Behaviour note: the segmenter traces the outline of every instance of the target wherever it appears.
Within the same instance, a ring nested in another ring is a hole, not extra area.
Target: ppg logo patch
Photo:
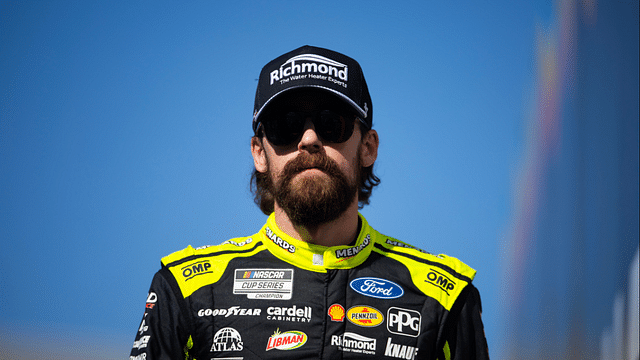
[[[420,334],[421,324],[421,315],[418,311],[394,307],[389,307],[387,314],[387,328],[390,333],[412,337],[416,337]]]

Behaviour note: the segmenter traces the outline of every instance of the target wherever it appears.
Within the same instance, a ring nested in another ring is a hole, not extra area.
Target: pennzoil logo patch
[[[352,323],[359,326],[366,327],[374,327],[380,325],[384,321],[384,317],[382,313],[373,307],[359,305],[361,306],[355,306],[351,308],[347,311],[347,319]]]

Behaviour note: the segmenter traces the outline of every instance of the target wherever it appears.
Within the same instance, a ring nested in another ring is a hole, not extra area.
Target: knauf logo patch
[[[270,86],[277,82],[284,84],[290,81],[295,80],[313,79],[330,81],[346,88],[348,79],[348,70],[347,65],[341,63],[319,55],[309,54],[303,54],[291,58],[281,65],[279,69],[274,70],[270,72]]]

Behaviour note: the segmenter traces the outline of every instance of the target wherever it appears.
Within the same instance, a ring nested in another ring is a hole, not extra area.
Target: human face
[[[338,143],[325,141],[316,131],[315,124],[308,117],[298,139],[290,144],[281,146],[270,143],[264,136],[261,141],[253,140],[252,150],[257,171],[268,172],[271,183],[268,187],[276,201],[276,207],[284,210],[292,221],[296,225],[313,226],[330,221],[340,216],[355,203],[357,207],[358,176],[361,164],[360,136],[359,125],[346,141]],[[312,113],[327,108],[329,98],[309,95],[287,100],[286,104],[294,111]]]

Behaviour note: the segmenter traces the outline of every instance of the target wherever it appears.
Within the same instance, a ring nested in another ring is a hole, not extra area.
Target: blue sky
[[[253,234],[266,219],[253,203],[248,184],[252,163],[249,148],[254,93],[260,68],[269,60],[304,44],[330,48],[355,58],[363,67],[375,107],[373,120],[381,142],[376,168],[382,180],[362,214],[380,231],[434,253],[445,253],[459,258],[479,271],[475,282],[483,298],[486,333],[492,353],[504,347],[499,338],[501,246],[511,221],[513,182],[523,154],[524,121],[534,83],[536,29],[551,24],[552,5],[548,1],[444,2],[409,1],[315,2],[172,2],[0,1],[0,253],[0,339],[0,347],[12,348],[10,328],[39,345],[53,341],[62,358],[120,358],[128,354],[141,317],[148,288],[161,257],[189,245],[216,244],[233,237]]]

